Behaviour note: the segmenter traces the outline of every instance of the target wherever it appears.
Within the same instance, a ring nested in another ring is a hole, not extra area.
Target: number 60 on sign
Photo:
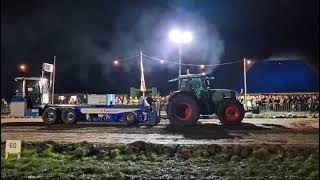
[[[20,159],[21,147],[21,141],[19,140],[7,140],[6,143],[5,153],[5,157],[7,160],[9,153],[12,154],[16,154],[18,155],[18,159]]]

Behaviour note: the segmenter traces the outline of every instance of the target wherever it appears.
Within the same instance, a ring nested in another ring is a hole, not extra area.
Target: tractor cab
[[[212,99],[212,101],[221,101],[226,98],[236,98],[236,92],[232,90],[222,89],[214,89],[213,84],[214,77],[208,77],[204,74],[188,74],[184,75],[181,75],[177,78],[171,80],[168,82],[179,81],[180,81],[179,86],[178,92],[184,91],[187,92],[191,92],[195,94],[198,99],[207,98]]]
[[[236,98],[236,92],[232,90],[224,89],[214,89],[212,85],[213,77],[208,77],[204,74],[187,74],[185,75],[181,75],[177,78],[171,80],[168,82],[179,81],[179,86],[178,90],[172,93],[169,98],[168,108],[168,112],[170,121],[174,124],[194,124],[198,119],[199,115],[209,115],[216,114],[223,124],[233,124],[241,122],[244,116],[244,110],[242,105]]]
[[[208,81],[207,83],[208,78],[204,75],[196,74],[189,74],[185,75],[181,75],[177,78],[171,80],[168,82],[180,81],[178,89],[180,90],[178,91],[185,91],[194,92],[198,98],[200,98],[201,92],[208,89]]]

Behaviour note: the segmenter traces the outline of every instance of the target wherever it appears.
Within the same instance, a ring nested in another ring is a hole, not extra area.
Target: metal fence
[[[264,112],[273,111],[293,112],[298,112],[309,111],[314,112],[319,111],[319,103],[281,103],[283,104],[277,103],[263,103],[259,105],[258,106],[260,111]]]
[[[248,109],[251,109],[255,107],[259,107],[257,108],[262,112],[303,112],[319,112],[319,103],[281,103],[283,104],[277,103],[263,103],[259,105],[258,104],[255,106]],[[166,111],[167,107],[167,106],[166,102],[165,104],[160,104],[160,111]]]

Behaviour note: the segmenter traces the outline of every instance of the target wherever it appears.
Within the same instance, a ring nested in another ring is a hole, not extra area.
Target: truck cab
[[[11,101],[10,106],[11,112],[11,116],[15,117],[32,116],[37,116],[39,107],[43,104],[47,104],[49,103],[49,99],[48,80],[44,78],[32,77],[16,77],[15,80],[16,89],[15,94],[12,98]]]

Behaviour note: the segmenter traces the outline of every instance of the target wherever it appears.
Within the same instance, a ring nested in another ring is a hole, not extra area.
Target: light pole
[[[179,46],[179,77],[181,74],[182,56],[182,45],[185,44],[190,43],[192,40],[192,36],[191,32],[187,31],[182,31],[175,29],[173,30],[171,30],[169,34],[169,37],[171,41],[178,44]],[[179,87],[180,85],[180,79],[179,81]]]
[[[244,58],[243,62],[244,66],[244,71],[243,69],[244,75],[244,96],[245,108],[246,106],[247,92],[247,77],[246,73],[247,69],[246,65],[248,64],[249,66],[251,63],[251,61]]]
[[[247,90],[246,74],[246,60],[244,57],[244,100],[246,100]]]
[[[181,74],[181,68],[182,58],[181,45],[179,45],[179,77]],[[179,82],[180,84],[180,81]]]

